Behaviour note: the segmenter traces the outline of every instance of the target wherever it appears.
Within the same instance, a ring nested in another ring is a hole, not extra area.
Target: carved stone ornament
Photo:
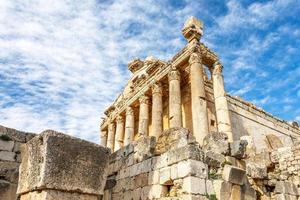
[[[194,53],[191,54],[189,59],[189,63],[192,64],[197,63],[201,63],[202,62],[201,58],[199,54],[194,52]]]
[[[152,94],[162,94],[162,84],[160,82],[156,82],[158,83],[153,84],[152,89]]]
[[[149,104],[149,97],[145,95],[144,95],[140,97],[139,100],[140,104]]]
[[[134,115],[134,111],[132,107],[130,106],[126,108],[126,115]]]
[[[180,80],[180,72],[177,70],[173,70],[169,72],[168,77],[169,81],[174,80]]]
[[[116,120],[118,124],[119,123],[124,123],[124,119],[123,116],[119,115]]]
[[[199,20],[194,17],[189,17],[185,23],[183,28],[182,31],[183,36],[190,42],[194,39],[196,39],[198,42],[203,34],[203,22]]]
[[[133,73],[134,73],[143,67],[144,63],[144,62],[139,59],[135,59],[128,64],[128,69]]]
[[[222,74],[223,68],[223,66],[219,63],[221,62],[216,62],[215,64],[214,62],[213,69],[213,74]]]

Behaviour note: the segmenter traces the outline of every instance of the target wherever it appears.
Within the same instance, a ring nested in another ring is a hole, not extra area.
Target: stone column
[[[182,127],[182,119],[181,102],[181,98],[180,79],[180,74],[178,70],[173,70],[168,74],[169,84],[169,120],[170,128],[177,127]]]
[[[120,147],[121,149],[123,145],[124,133],[124,120],[122,116],[120,114],[117,118],[116,132],[115,141],[114,151],[116,151],[120,149]]]
[[[107,143],[107,130],[102,130],[101,132],[101,136],[100,137],[101,143],[100,144],[105,147],[106,147]]]
[[[163,111],[162,98],[162,86],[160,82],[156,83],[152,86],[152,131],[151,136],[155,136],[157,139],[161,133],[163,129],[162,118]]]
[[[148,136],[148,132],[149,118],[149,97],[145,95],[143,95],[143,96],[139,98],[140,105],[139,114],[139,122],[138,131],[139,137],[142,136]]]
[[[114,146],[115,130],[115,125],[112,121],[108,126],[108,130],[107,143],[107,147],[110,148],[113,153],[114,150]]]
[[[213,85],[214,97],[215,101],[216,115],[218,127],[218,131],[226,133],[228,137],[228,139],[231,143],[233,141],[233,137],[232,133],[230,117],[228,105],[225,91],[224,86],[224,82],[222,72],[223,66],[218,62],[216,62],[213,67],[213,76],[212,74],[213,81]]]
[[[192,53],[189,60],[190,67],[190,71],[191,93],[191,98],[192,114],[193,130],[193,134],[198,142],[202,145],[204,137],[209,133],[208,126],[208,119],[207,106],[205,90],[203,69],[202,62],[200,55],[197,53]]]
[[[129,144],[134,140],[134,111],[132,107],[128,107],[126,110],[126,116],[125,125],[125,129],[124,146],[125,146]]]

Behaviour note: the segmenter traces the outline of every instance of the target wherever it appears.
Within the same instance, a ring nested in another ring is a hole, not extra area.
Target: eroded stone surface
[[[107,148],[82,140],[53,131],[49,130],[42,133],[23,146],[22,153],[22,163],[20,169],[20,176],[18,189],[18,193],[20,194],[38,189],[57,189],[65,191],[76,191],[81,193],[96,194],[100,195],[103,191],[107,174],[106,174],[108,159],[110,152]]]

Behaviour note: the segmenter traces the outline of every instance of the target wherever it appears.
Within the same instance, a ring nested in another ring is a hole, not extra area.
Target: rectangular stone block
[[[236,167],[229,165],[225,165],[224,167],[222,176],[224,180],[230,182],[234,184],[243,185],[243,184],[245,180],[246,171]]]
[[[159,172],[160,180],[159,178],[159,183],[163,185],[168,185],[170,183],[171,179],[171,169],[170,167],[166,167],[159,170]]]
[[[201,178],[207,178],[208,176],[208,172],[207,165],[200,161],[194,160],[184,160],[186,161],[182,161],[177,164],[178,174],[178,178],[182,178],[188,176],[193,176]]]
[[[15,161],[16,155],[16,153],[14,152],[4,151],[0,151],[0,160],[5,161]]]
[[[162,197],[166,196],[168,191],[167,192],[167,187],[160,185],[153,185],[150,187],[149,196],[148,195],[149,199],[158,199]]]
[[[57,189],[61,191],[76,192],[99,195],[103,193],[107,175],[106,171],[110,152],[108,149],[96,144],[72,137],[64,134],[49,130],[44,132],[30,140],[26,145],[22,146],[21,152],[22,154],[22,162],[20,168],[20,175],[18,189],[18,194],[20,194],[36,190],[53,189]]]
[[[183,183],[182,188],[183,192],[189,193],[192,194],[200,194],[204,195],[206,194],[206,190],[205,179],[200,178],[196,177],[187,177],[183,179]]]
[[[295,184],[294,184],[291,182],[277,181],[276,184],[275,189],[275,193],[280,194],[288,194],[296,196],[300,195],[299,194],[298,189]]]
[[[151,185],[159,184],[159,170],[157,170],[149,172],[148,179],[148,184]]]
[[[230,199],[232,187],[232,184],[228,182],[226,182],[222,180],[214,180],[213,183],[214,190],[217,198],[219,200],[226,200]]]
[[[4,141],[0,139],[0,150],[3,151],[12,151],[14,146],[14,141]]]

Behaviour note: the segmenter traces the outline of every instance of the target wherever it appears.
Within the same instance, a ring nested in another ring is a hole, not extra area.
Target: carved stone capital
[[[132,107],[130,106],[126,108],[126,115],[134,115],[134,111]]]
[[[195,52],[191,54],[189,59],[189,63],[191,64],[198,63],[202,63],[202,60],[200,55],[198,54],[200,53],[195,53]]]
[[[213,66],[213,74],[222,74],[223,68],[223,67],[220,62],[215,62]]]
[[[123,116],[119,115],[118,115],[116,120],[118,124],[119,123],[124,123],[124,120]]]
[[[152,94],[158,94],[162,95],[162,84],[160,82],[156,82],[158,83],[153,84],[152,89]]]
[[[140,97],[139,100],[140,104],[149,104],[149,97],[145,95],[144,95]]]
[[[176,80],[180,80],[180,72],[177,70],[173,70],[169,72],[168,77],[169,81]]]

